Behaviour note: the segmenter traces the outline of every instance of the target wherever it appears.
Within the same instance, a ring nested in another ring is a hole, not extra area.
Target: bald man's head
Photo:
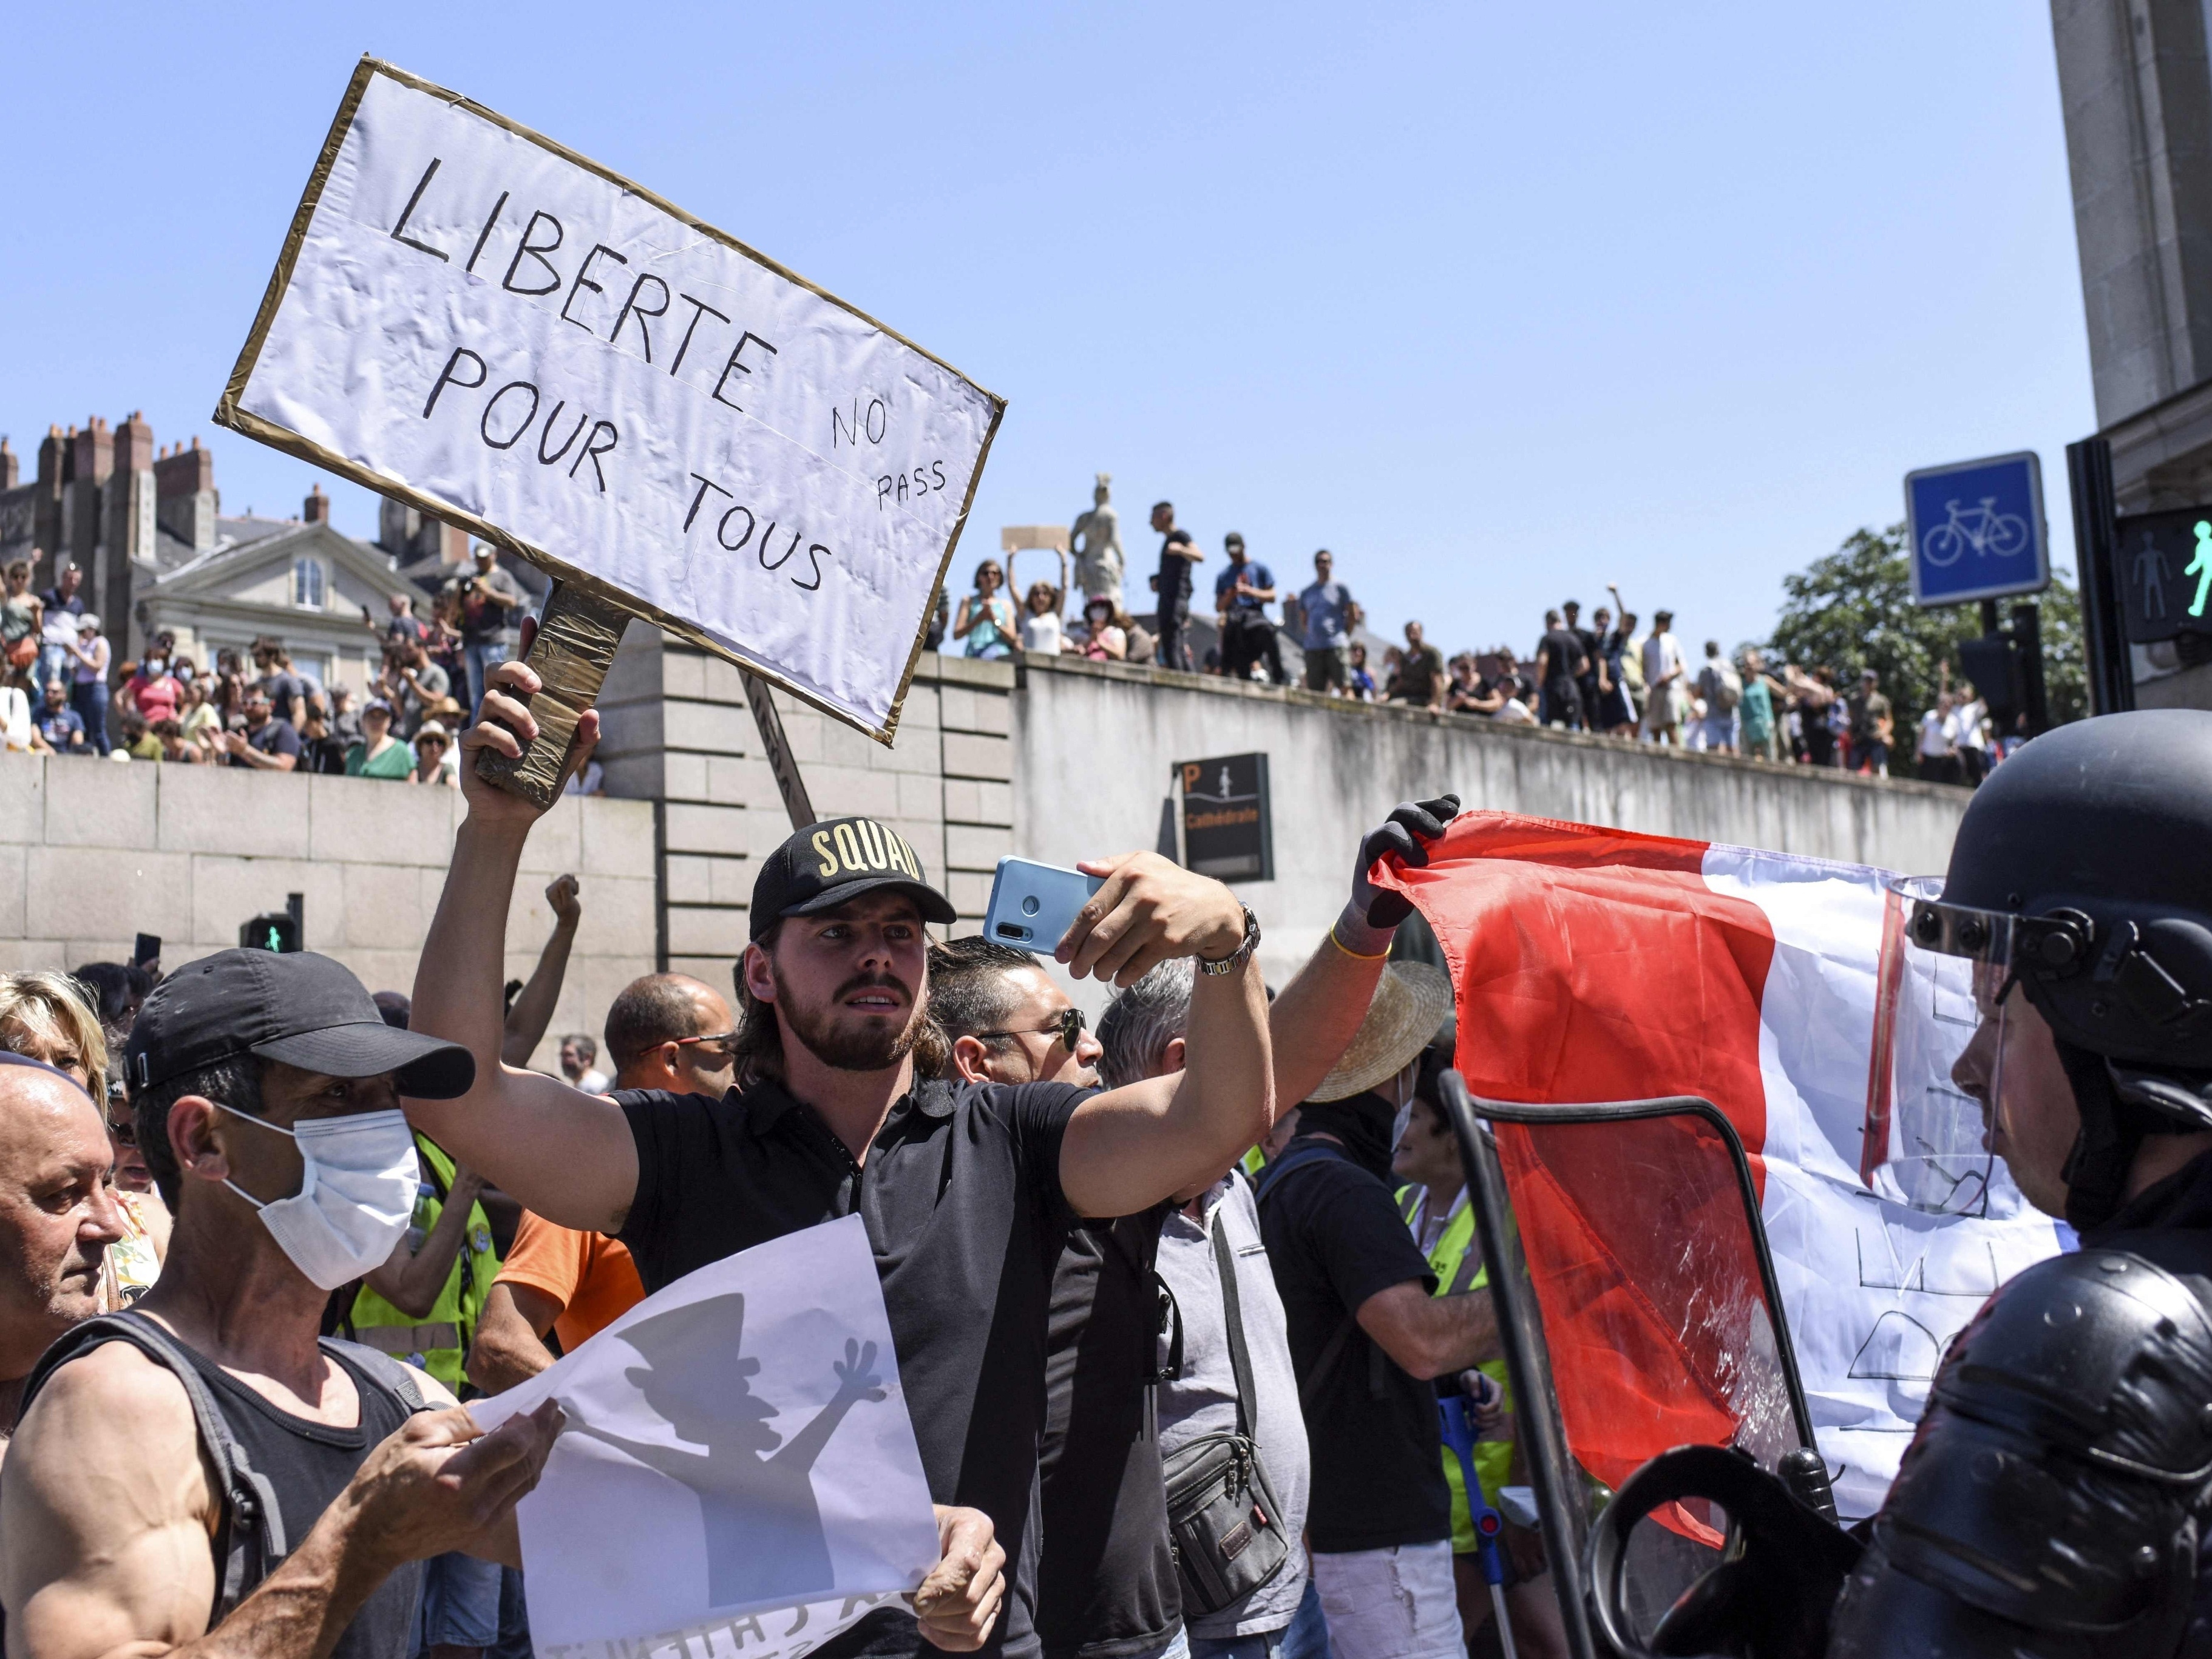
[[[41,1065],[0,1064],[0,1382],[27,1376],[40,1352],[70,1328],[96,1313],[105,1249],[123,1236],[120,1215],[106,1179],[113,1157],[103,1118],[89,1095],[70,1078]]]
[[[734,1018],[726,997],[711,986],[684,974],[645,975],[623,989],[609,1009],[604,1032],[607,1054],[617,1067],[615,1086],[619,1089],[661,1089],[720,1097],[730,1088],[734,1064]]]

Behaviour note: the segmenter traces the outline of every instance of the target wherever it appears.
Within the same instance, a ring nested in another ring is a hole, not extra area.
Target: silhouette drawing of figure
[[[2143,594],[2143,613],[2146,618],[2163,618],[2166,613],[2163,594],[2163,584],[2167,574],[2167,562],[2165,556],[2156,546],[2151,532],[2144,532],[2142,546],[2134,560],[2135,572]]]
[[[2194,559],[2185,569],[2184,574],[2199,577],[2194,599],[2187,609],[2190,616],[2200,617],[2205,614],[2209,590],[2212,592],[2212,521],[2200,521],[2194,527],[2196,550]]]
[[[570,1431],[586,1434],[686,1486],[697,1495],[704,1522],[711,1607],[720,1607],[807,1599],[834,1588],[834,1571],[811,1477],[811,1468],[854,1403],[887,1398],[873,1370],[877,1346],[848,1340],[843,1361],[832,1363],[839,1386],[830,1401],[787,1443],[766,1422],[777,1410],[751,1393],[748,1380],[760,1370],[757,1358],[735,1358],[742,1342],[744,1297],[732,1292],[642,1321],[617,1334],[647,1361],[625,1371],[652,1410],[696,1450],[634,1441],[584,1422],[575,1406],[567,1404]]]

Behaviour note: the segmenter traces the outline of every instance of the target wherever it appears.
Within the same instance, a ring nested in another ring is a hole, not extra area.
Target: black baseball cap
[[[468,1091],[476,1076],[474,1057],[462,1046],[389,1025],[369,993],[349,969],[333,959],[315,953],[228,949],[180,967],[151,992],[140,1011],[125,1049],[126,1074],[133,1090],[144,1089],[246,1053],[337,1078],[362,1078],[392,1073],[401,1094],[428,1099],[453,1098]]]
[[[951,926],[958,914],[948,899],[927,882],[921,863],[909,843],[887,826],[868,817],[849,817],[823,821],[795,832],[764,860],[754,886],[750,913],[750,937],[757,941],[784,917],[832,909],[868,891],[885,889],[903,891],[915,899],[925,921]]]

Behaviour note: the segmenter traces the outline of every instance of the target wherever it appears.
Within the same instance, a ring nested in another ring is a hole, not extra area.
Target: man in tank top
[[[125,1058],[141,1147],[176,1223],[163,1275],[131,1312],[79,1325],[40,1362],[0,1478],[0,1586],[12,1652],[40,1659],[87,1659],[133,1644],[183,1645],[212,1631],[240,1654],[409,1659],[422,1559],[456,1548],[519,1565],[513,1504],[534,1485],[560,1426],[551,1405],[485,1436],[431,1377],[368,1351],[317,1340],[328,1294],[387,1257],[415,1196],[414,1150],[398,1096],[453,1097],[468,1089],[475,1067],[465,1049],[385,1024],[369,995],[341,964],[320,956],[234,950],[179,969],[144,1004]],[[241,1463],[263,1484],[239,1484]]]

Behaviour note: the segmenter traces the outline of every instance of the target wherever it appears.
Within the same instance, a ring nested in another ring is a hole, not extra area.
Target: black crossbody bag
[[[1231,1605],[1278,1576],[1292,1547],[1253,1433],[1254,1389],[1242,1321],[1235,1262],[1218,1210],[1210,1233],[1220,1275],[1237,1396],[1236,1431],[1204,1435],[1176,1450],[1163,1462],[1168,1516],[1186,1616],[1204,1616]],[[1170,1374],[1180,1371],[1181,1333],[1178,1322]]]

